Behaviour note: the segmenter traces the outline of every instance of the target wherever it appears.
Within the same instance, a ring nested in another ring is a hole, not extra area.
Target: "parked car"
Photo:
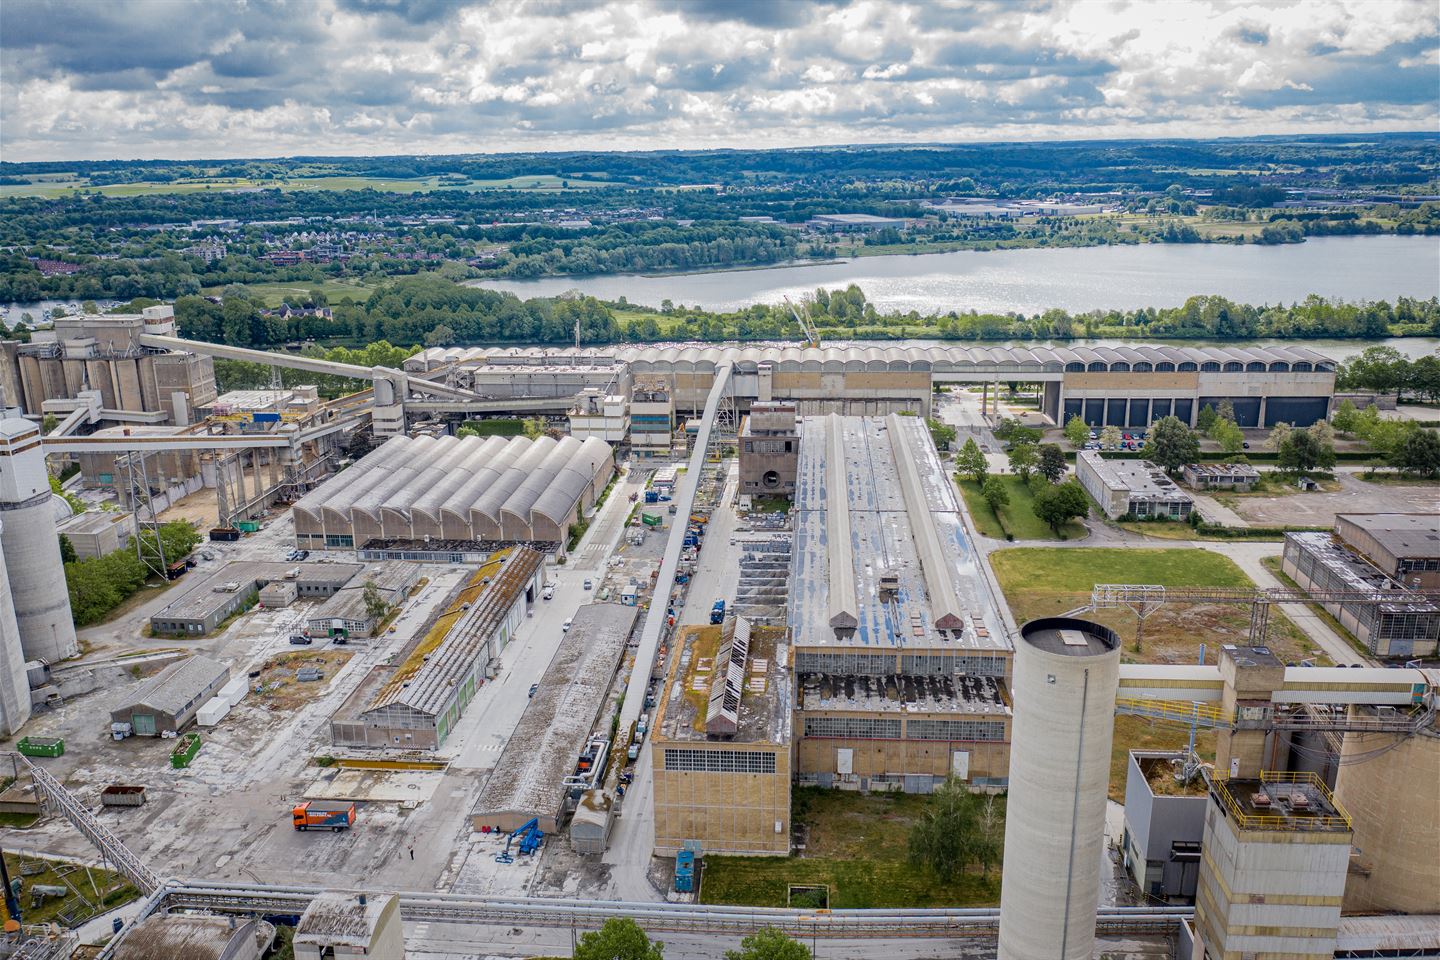
[[[538,690],[539,685],[538,683],[534,683],[530,685],[528,695],[529,698],[533,698]]]
[[[593,588],[593,582],[591,578],[586,578],[583,582],[583,589],[588,591]]]
[[[562,625],[562,632],[566,632],[570,629],[573,622],[573,618],[567,618]]]
[[[298,635],[291,635],[288,642],[293,645],[309,645],[313,644],[312,638],[304,635],[296,634]]]

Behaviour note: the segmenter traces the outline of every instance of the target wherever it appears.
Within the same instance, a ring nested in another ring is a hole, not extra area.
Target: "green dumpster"
[[[64,739],[58,738],[23,737],[16,746],[20,753],[28,757],[42,757],[53,758],[62,756],[65,750]]]
[[[201,747],[201,739],[198,734],[190,733],[183,736],[170,755],[171,768],[180,769],[187,768]]]

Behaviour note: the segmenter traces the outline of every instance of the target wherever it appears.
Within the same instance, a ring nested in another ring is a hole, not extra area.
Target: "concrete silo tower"
[[[31,715],[30,688],[3,555],[0,555],[0,736],[13,736]]]
[[[3,555],[25,660],[43,659],[53,663],[79,653],[70,607],[39,427],[35,423],[19,418],[0,419],[0,551]]]
[[[1120,648],[1117,634],[1102,625],[1067,617],[1035,620],[1023,626],[1014,661],[1013,720],[1003,869],[999,946],[999,960],[1091,960],[1100,887],[1100,872]]]

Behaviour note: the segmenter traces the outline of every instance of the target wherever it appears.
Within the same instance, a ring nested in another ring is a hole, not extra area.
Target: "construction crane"
[[[820,347],[820,336],[817,328],[809,316],[809,307],[807,302],[806,308],[803,312],[785,295],[784,300],[798,323],[805,338],[804,342],[805,346],[816,348]]]
[[[1429,602],[1440,612],[1440,592],[1397,590],[1338,591],[1279,588],[1169,588],[1159,585],[1121,584],[1098,584],[1093,587],[1089,608],[1094,610],[1119,607],[1128,608],[1137,615],[1136,645],[1138,650],[1142,644],[1146,619],[1166,602],[1249,605],[1251,609],[1249,644],[1265,647],[1271,606],[1275,604],[1308,603],[1339,603],[1373,605],[1396,603]]]

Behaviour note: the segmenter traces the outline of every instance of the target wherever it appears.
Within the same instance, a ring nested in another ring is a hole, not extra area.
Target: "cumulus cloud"
[[[658,148],[948,140],[1198,135],[1436,128],[1440,118],[1435,76],[1440,32],[1431,0],[708,0],[5,0],[0,6],[0,152],[12,160],[465,152],[534,149]]]

